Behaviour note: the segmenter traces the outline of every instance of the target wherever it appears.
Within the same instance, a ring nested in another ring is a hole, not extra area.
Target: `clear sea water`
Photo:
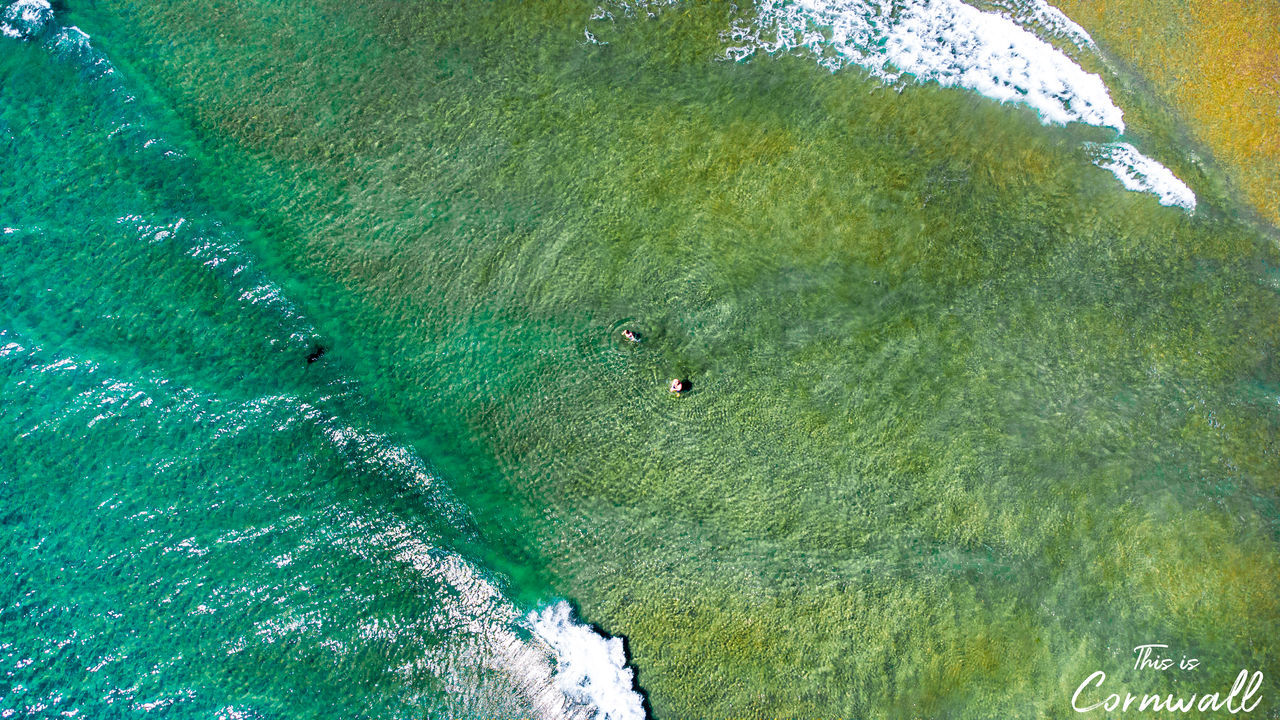
[[[556,655],[522,617],[564,600],[601,633],[626,640],[627,660],[653,717],[1071,718],[1070,694],[1093,670],[1106,670],[1110,690],[1224,693],[1241,667],[1267,675],[1257,717],[1276,717],[1280,664],[1280,269],[1276,234],[1240,207],[1228,183],[1132,76],[1116,75],[1117,101],[1135,113],[1125,136],[1156,152],[1200,197],[1194,214],[1124,189],[1081,148],[1111,131],[1043,125],[1032,110],[925,83],[896,85],[787,54],[726,62],[723,35],[749,8],[699,1],[591,22],[596,3],[236,0],[85,0],[55,5],[62,41],[0,38],[0,707],[2,717],[329,718],[488,718],[591,713],[547,701]],[[1135,672],[1131,648],[1150,641],[1202,662],[1195,672]],[[679,398],[665,388],[677,375],[693,386]]]

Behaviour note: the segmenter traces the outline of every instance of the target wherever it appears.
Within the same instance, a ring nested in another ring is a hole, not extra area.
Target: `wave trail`
[[[30,388],[25,410],[13,405],[11,421],[21,423],[22,439],[73,438],[96,433],[114,433],[133,444],[155,436],[157,426],[166,429],[165,437],[188,438],[202,450],[232,437],[252,451],[254,438],[297,433],[300,448],[319,438],[326,453],[342,458],[346,472],[424,489],[440,522],[432,526],[399,521],[393,516],[336,510],[333,534],[323,539],[373,563],[385,552],[443,589],[431,595],[430,621],[453,633],[449,641],[426,649],[419,669],[447,684],[465,686],[469,679],[498,676],[542,719],[633,720],[644,715],[619,643],[574,620],[565,605],[542,622],[516,605],[503,591],[500,578],[451,547],[460,535],[467,539],[469,520],[444,483],[412,449],[345,416],[323,387],[298,393],[262,394],[248,402],[202,387],[185,386],[165,375],[54,348],[9,328],[0,328],[0,376],[18,378],[14,387]],[[118,216],[116,226],[142,245],[176,250],[175,256],[202,266],[245,311],[273,316],[268,344],[306,347],[319,333],[288,298],[254,263],[233,232],[207,216],[165,211]],[[180,173],[198,173],[196,162],[147,129],[152,126],[121,74],[78,27],[61,26],[45,0],[0,1],[0,32],[12,42],[32,42],[79,69],[81,78],[115,101],[103,113],[105,133],[120,151],[153,153],[158,165],[180,166]],[[256,633],[231,640],[228,652],[249,643],[270,643],[282,633],[309,633],[314,624],[295,622],[282,609],[280,617],[263,619]],[[15,248],[48,240],[37,224],[0,229],[0,237]],[[252,716],[253,708],[226,707],[226,715]],[[368,637],[383,637],[383,627],[364,628]],[[398,640],[409,643],[422,639],[410,632]]]

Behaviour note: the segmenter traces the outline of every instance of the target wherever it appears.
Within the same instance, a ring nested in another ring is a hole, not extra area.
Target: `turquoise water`
[[[464,557],[481,553],[472,520],[428,463],[412,449],[377,431],[356,383],[320,352],[328,341],[247,253],[235,222],[225,222],[198,189],[200,167],[167,139],[163,128],[91,48],[66,42],[59,46],[14,45],[5,49],[4,325],[0,332],[4,373],[4,507],[6,713],[124,717],[151,712],[210,717],[418,716],[438,712],[527,712],[527,704],[484,667],[484,652],[467,647],[495,617],[506,622],[497,577],[473,569]],[[459,695],[447,691],[446,682],[467,688]]]
[[[604,46],[583,41],[592,3],[96,2],[57,8],[91,40],[0,41],[0,220],[3,578],[0,708],[21,715],[224,717],[551,717],[590,711],[561,704],[550,669],[574,664],[522,617],[564,598],[607,635],[626,637],[629,663],[655,717],[1071,717],[1069,695],[1095,669],[1130,691],[1224,690],[1243,666],[1267,675],[1259,717],[1274,713],[1280,619],[1278,264],[1273,233],[1245,221],[1213,170],[1163,152],[1202,201],[1193,215],[1124,189],[1081,148],[1110,138],[1100,128],[1043,126],[1033,111],[926,84],[892,88],[853,70],[831,74],[803,56],[723,62],[721,34],[744,10],[700,2],[591,27]],[[1202,660],[1194,676],[1133,672],[1131,648],[1147,641]],[[1173,120],[1126,131],[1145,147],[1177,148]],[[681,398],[665,391],[675,375],[693,383]],[[560,629],[581,648],[604,641]]]

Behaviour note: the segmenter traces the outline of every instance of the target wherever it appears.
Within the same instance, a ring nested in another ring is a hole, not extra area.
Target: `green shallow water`
[[[40,692],[91,708],[108,685],[192,699],[150,711],[192,717],[235,705],[272,717],[491,715],[500,691],[386,672],[441,647],[448,658],[454,635],[431,622],[445,592],[405,567],[397,547],[360,543],[375,528],[400,528],[475,561],[521,609],[566,596],[587,620],[623,637],[655,717],[1071,717],[1070,694],[1093,670],[1106,670],[1111,690],[1223,693],[1243,666],[1266,674],[1258,717],[1277,713],[1273,679],[1280,671],[1278,259],[1273,237],[1242,219],[1211,169],[1170,162],[1202,197],[1194,216],[1123,189],[1079,148],[1102,130],[1043,127],[1031,111],[928,85],[889,90],[855,72],[828,73],[802,57],[715,61],[734,9],[699,2],[594,29],[609,45],[583,42],[592,3],[98,2],[65,9],[127,81],[149,121],[187,157],[177,164],[114,151],[99,130],[113,110],[71,69],[13,42],[4,47],[5,199],[3,341],[102,364],[94,377],[5,370],[5,555],[13,559],[12,612],[0,614],[20,692],[3,696],[16,709]],[[442,495],[353,464],[324,439],[324,427],[265,416],[238,433],[189,419],[192,401],[232,408],[282,395],[360,420],[414,449],[450,486]],[[138,247],[134,214],[160,226],[192,212],[232,234],[293,309],[232,302],[237,284],[158,242]],[[230,588],[275,587],[278,625],[305,616],[285,643],[261,639],[262,603],[227,602],[226,622],[177,624],[164,599],[184,582]],[[153,383],[177,410],[144,431],[149,415],[89,430],[64,415],[102,376]],[[16,666],[70,632],[129,657],[119,678],[84,672],[90,653]],[[1134,672],[1130,649],[1150,641],[1202,662],[1197,671]],[[230,527],[276,527],[250,555],[223,542]],[[199,561],[170,559],[184,537],[219,539]],[[1129,132],[1177,148],[1178,128],[1152,120]],[[109,597],[139,594],[139,614],[110,622]],[[295,575],[270,563],[294,546],[315,554]],[[395,637],[359,635],[373,617],[395,620]],[[130,556],[108,574],[77,558]],[[664,389],[672,376],[689,377],[693,391],[674,399]],[[329,627],[355,650],[331,662]],[[642,333],[638,347],[617,341],[623,326]],[[214,399],[186,400],[174,387],[196,388]],[[23,436],[39,417],[65,417]]]

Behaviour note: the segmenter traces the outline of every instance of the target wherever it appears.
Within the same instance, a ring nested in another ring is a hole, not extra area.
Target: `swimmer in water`
[[[630,329],[624,329],[621,333],[622,338],[631,343],[640,343],[640,336],[634,331]]]
[[[672,378],[669,388],[670,392],[674,394],[678,394],[686,389],[687,385],[681,378]]]

